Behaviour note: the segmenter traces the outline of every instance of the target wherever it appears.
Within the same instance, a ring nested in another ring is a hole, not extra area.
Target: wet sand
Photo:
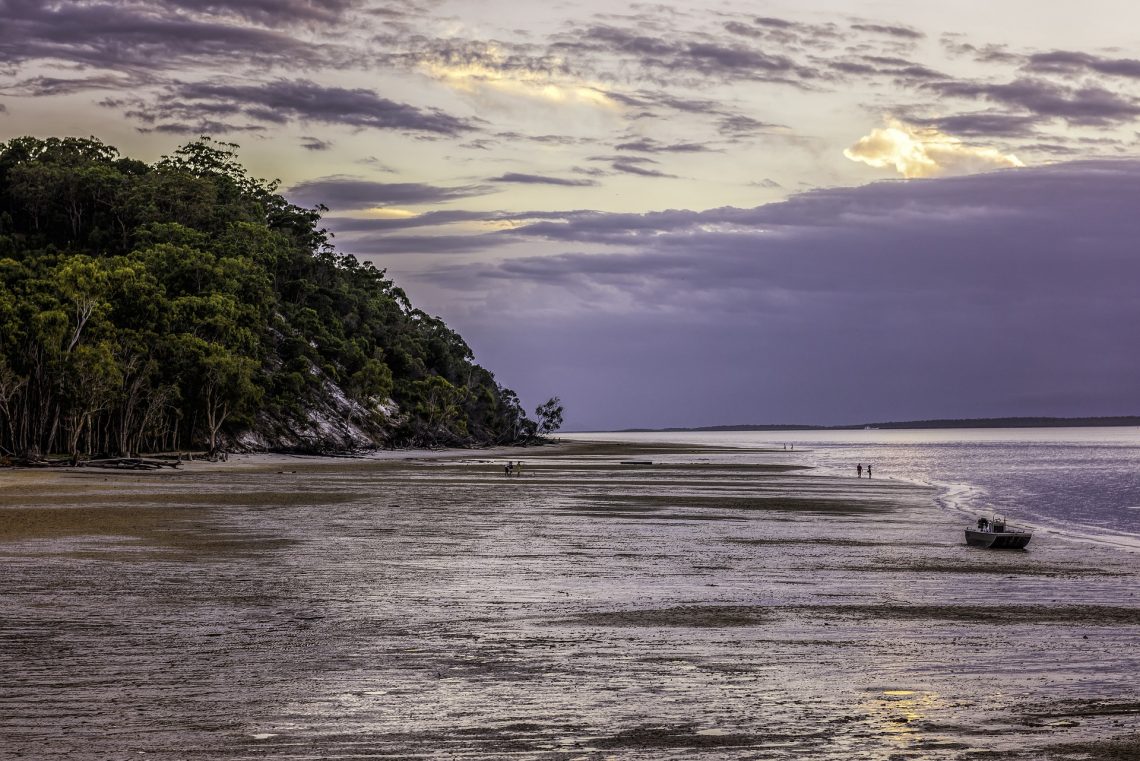
[[[535,450],[391,456],[386,459],[246,458],[158,473],[0,470],[0,755],[14,758],[331,758],[1140,759],[1140,608],[1137,555],[1039,534],[1024,553],[966,548],[959,519],[940,510],[926,489],[884,479],[824,478],[795,467],[793,454],[572,444]],[[504,461],[525,458],[524,477],[505,478]]]

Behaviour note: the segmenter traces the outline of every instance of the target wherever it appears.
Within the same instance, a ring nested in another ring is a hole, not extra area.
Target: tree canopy
[[[96,139],[22,137],[0,144],[0,456],[66,452],[73,455],[181,449],[255,447],[318,451],[373,445],[455,445],[516,442],[534,429],[517,398],[477,364],[464,340],[440,320],[413,307],[404,293],[371,264],[336,252],[320,222],[322,209],[300,208],[276,193],[277,184],[250,177],[237,158],[234,145],[201,138],[151,164],[128,158]]]

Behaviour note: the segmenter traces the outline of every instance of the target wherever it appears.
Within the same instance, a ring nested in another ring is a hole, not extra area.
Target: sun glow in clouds
[[[425,61],[420,65],[429,76],[458,90],[471,93],[484,88],[509,94],[542,100],[556,104],[579,104],[613,110],[619,109],[619,104],[607,95],[601,87],[585,82],[558,82],[550,71],[509,65],[504,53],[494,45],[490,45],[484,51],[483,60],[471,60],[459,63],[443,60]],[[558,68],[559,62],[555,61],[552,68]]]
[[[378,206],[370,208],[366,211],[368,217],[379,219],[395,219],[400,220],[407,219],[419,216],[419,213],[409,210],[391,207]]]
[[[970,146],[956,138],[933,129],[918,128],[891,118],[885,128],[876,128],[843,152],[849,160],[865,163],[876,168],[892,167],[905,178],[918,178],[971,173],[992,169],[1026,166],[1015,155],[1002,153],[995,148]]]

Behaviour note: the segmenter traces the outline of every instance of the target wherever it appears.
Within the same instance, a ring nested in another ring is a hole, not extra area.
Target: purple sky
[[[471,343],[479,359],[532,407],[554,393],[563,396],[569,429],[778,422],[843,423],[930,417],[1139,414],[1140,360],[1132,334],[1140,319],[1140,151],[1139,9],[1111,0],[1088,0],[1080,11],[1027,0],[933,4],[893,0],[777,2],[700,1],[651,5],[583,0],[528,6],[502,1],[125,0],[118,2],[0,0],[0,135],[94,135],[150,161],[200,133],[241,143],[243,160],[260,176],[282,178],[288,197],[305,204],[326,203],[339,248],[384,266],[420,307],[443,317]]]

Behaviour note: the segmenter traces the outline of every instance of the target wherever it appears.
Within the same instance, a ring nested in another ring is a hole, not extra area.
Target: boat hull
[[[965,532],[967,544],[971,546],[993,549],[1021,549],[1026,547],[1032,536],[1031,532],[1016,531],[1000,532],[978,531],[966,528]]]

